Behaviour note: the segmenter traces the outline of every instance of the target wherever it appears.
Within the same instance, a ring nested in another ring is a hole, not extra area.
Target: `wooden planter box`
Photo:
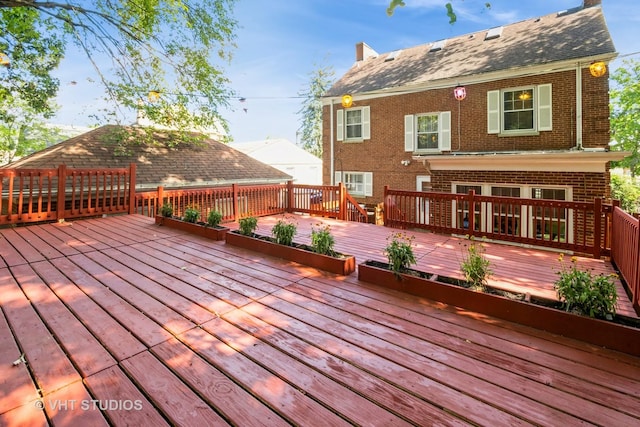
[[[305,265],[336,274],[343,275],[348,275],[354,272],[356,268],[355,257],[350,255],[344,255],[340,257],[333,257],[317,253],[301,248],[293,246],[286,246],[256,237],[246,236],[234,231],[232,231],[226,234],[226,243],[272,256],[296,262]]]
[[[439,281],[436,274],[429,278],[423,278],[408,274],[401,274],[400,281],[390,270],[373,265],[369,260],[358,265],[358,279],[370,283],[459,307],[498,318],[611,349],[634,355],[640,357],[640,329],[605,320],[596,319],[532,303],[476,291]]]
[[[179,219],[160,216],[155,216],[155,223],[159,225],[194,234],[214,240],[220,241],[225,239],[225,234],[230,230],[226,227],[220,226],[214,227],[208,226],[203,223],[191,223],[183,221]]]

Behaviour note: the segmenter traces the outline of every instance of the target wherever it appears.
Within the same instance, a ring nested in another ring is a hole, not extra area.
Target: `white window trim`
[[[359,143],[371,139],[370,120],[370,106],[365,106],[363,107],[357,107],[346,109],[341,109],[337,110],[336,125],[336,140],[346,143]],[[355,138],[346,138],[347,133],[346,111],[354,111],[356,110],[360,110],[362,119],[361,126],[361,137]]]
[[[335,185],[337,185],[344,180],[342,180],[343,174],[354,174],[363,176],[363,192],[354,191],[350,191],[351,195],[359,197],[369,197],[373,196],[373,172],[351,171],[335,171],[334,177]]]
[[[552,84],[544,84],[540,85],[513,87],[490,91],[487,92],[487,134],[498,134],[498,136],[510,136],[539,135],[539,132],[553,130],[552,103]],[[534,100],[533,129],[519,130],[504,130],[504,122],[503,93],[527,89],[532,89],[534,93]]]
[[[420,154],[429,153],[437,153],[451,150],[451,112],[449,111],[440,112],[422,113],[404,116],[405,131],[404,140],[405,152],[412,152]],[[417,121],[419,116],[438,115],[438,149],[417,149]]]

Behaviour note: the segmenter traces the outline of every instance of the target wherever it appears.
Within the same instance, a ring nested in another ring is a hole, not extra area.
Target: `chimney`
[[[364,42],[360,42],[356,44],[356,61],[363,61],[369,58],[376,57],[378,56],[378,53],[370,47]]]
[[[603,0],[583,0],[583,8],[587,8],[595,6],[601,5],[602,1]]]

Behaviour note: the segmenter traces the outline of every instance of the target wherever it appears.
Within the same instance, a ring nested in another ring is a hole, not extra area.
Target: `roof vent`
[[[446,39],[442,40],[440,40],[433,43],[429,51],[430,52],[434,52],[439,51],[443,49],[446,43]]]
[[[499,26],[501,27],[496,27],[489,30],[488,30],[484,39],[485,41],[488,40],[496,39],[500,37],[501,37],[504,26]]]
[[[403,50],[396,50],[391,52],[390,52],[388,56],[385,58],[385,62],[392,61],[398,57],[402,51]]]
[[[557,13],[557,17],[560,17],[572,14],[581,10],[582,10],[582,7],[576,7],[569,9],[560,11]]]

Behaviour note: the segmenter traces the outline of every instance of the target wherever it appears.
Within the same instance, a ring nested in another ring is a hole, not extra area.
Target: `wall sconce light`
[[[602,61],[596,61],[598,62],[593,62],[589,67],[590,74],[594,77],[600,77],[604,75],[606,73],[607,69],[606,64]]]
[[[404,166],[408,166],[411,162],[411,160],[401,160],[401,164]]]
[[[148,92],[148,101],[151,103],[153,103],[159,100],[160,98],[160,92],[153,90]]]
[[[459,85],[454,88],[454,95],[457,100],[460,101],[464,100],[466,97],[466,88],[463,86]]]
[[[342,96],[341,103],[344,108],[350,108],[353,104],[353,98],[351,95],[347,94],[346,94]]]

